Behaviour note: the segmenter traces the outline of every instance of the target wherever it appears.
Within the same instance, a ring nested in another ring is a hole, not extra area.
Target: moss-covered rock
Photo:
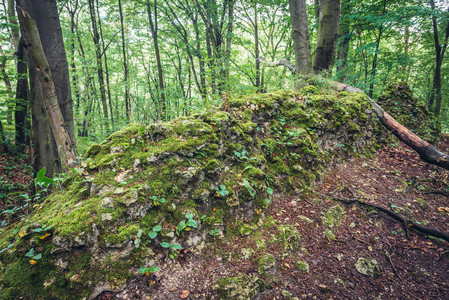
[[[426,104],[412,95],[414,94],[406,82],[392,82],[376,102],[387,112],[400,123],[424,139],[431,143],[440,140],[441,125],[437,118],[428,109]]]
[[[338,203],[337,205],[330,207],[323,217],[321,218],[324,224],[328,226],[331,229],[335,228],[335,229],[339,227],[346,218],[346,212]]]
[[[277,227],[279,235],[281,239],[282,247],[284,251],[285,252],[291,250],[291,251],[295,251],[299,249],[301,241],[301,236],[297,229],[293,226],[291,225],[281,225]]]
[[[369,276],[373,278],[378,276],[382,273],[382,269],[380,265],[378,264],[376,260],[372,259],[359,258],[355,264],[355,266],[358,272],[365,275]]]
[[[371,112],[369,99],[363,94],[322,92],[310,85],[301,92],[281,91],[233,99],[221,110],[212,110],[162,123],[146,126],[131,124],[112,134],[104,142],[90,147],[78,173],[63,181],[63,190],[53,194],[37,205],[32,213],[22,221],[0,230],[0,299],[30,298],[37,299],[50,299],[49,294],[58,299],[79,299],[91,297],[105,286],[117,291],[133,281],[140,267],[152,259],[155,265],[171,254],[172,246],[186,248],[201,244],[217,226],[228,232],[245,236],[254,231],[256,226],[240,223],[242,215],[247,223],[261,217],[269,202],[276,203],[273,195],[283,192],[300,192],[320,177],[324,167],[338,158],[355,153],[372,153],[380,129]],[[301,237],[294,226],[280,225],[278,230],[284,251],[297,250],[300,245]],[[229,281],[235,285],[242,280],[256,292],[261,288],[260,279],[241,277]],[[220,291],[248,299],[254,292],[242,292],[223,287]],[[32,249],[43,256],[33,266],[25,255]],[[262,226],[271,227],[276,225],[274,220],[267,218]],[[330,223],[337,225],[339,218],[334,216]],[[229,224],[238,224],[233,231]]]
[[[217,281],[216,285],[214,286],[214,290],[218,293],[219,299],[225,299],[246,300],[255,298],[259,293],[265,290],[265,282],[257,277],[240,274],[238,276],[229,278],[223,278]]]
[[[276,261],[273,255],[269,253],[266,253],[259,258],[258,263],[258,272],[262,277],[273,276],[275,275],[276,271]]]

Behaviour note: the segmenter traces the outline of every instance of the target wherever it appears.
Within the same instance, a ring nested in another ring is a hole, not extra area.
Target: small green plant
[[[156,196],[152,196],[151,195],[150,200],[153,200],[154,205],[157,206],[162,205],[166,203],[166,199],[164,198],[159,198]]]
[[[35,251],[33,247],[29,252],[25,254],[26,257],[30,257],[33,260],[38,260],[42,258],[42,254],[41,253],[35,254]]]
[[[176,234],[179,236],[182,231],[190,231],[192,227],[193,228],[197,228],[198,226],[198,221],[193,219],[194,216],[193,213],[187,212],[185,215],[185,216],[187,220],[181,220],[178,224],[176,230]]]
[[[251,186],[247,179],[243,179],[243,183],[245,187],[251,196],[251,197],[255,197],[256,194],[254,190]]]
[[[243,149],[239,152],[240,151],[234,151],[234,154],[237,158],[242,159],[248,159],[248,157],[246,155],[249,153],[245,150],[247,149]]]
[[[151,230],[148,235],[152,239],[156,238],[157,234],[161,231],[162,227],[163,226],[157,225],[152,228],[152,232]]]
[[[170,248],[174,250],[181,250],[182,248],[183,247],[179,244],[173,243],[175,244],[171,244],[167,242],[164,242],[160,243],[160,246],[167,249]]]
[[[216,196],[219,197],[225,197],[229,195],[229,192],[224,184],[220,185],[219,187],[215,187],[214,190],[216,190]]]
[[[154,266],[148,267],[143,266],[139,268],[139,273],[144,275],[149,276],[150,273],[157,272],[159,271],[159,268],[156,266]]]
[[[220,229],[216,228],[217,229],[213,229],[208,233],[212,236],[217,236],[220,231]]]
[[[140,244],[143,231],[142,229],[139,229],[137,233],[137,237],[134,241],[135,248],[139,248]]]

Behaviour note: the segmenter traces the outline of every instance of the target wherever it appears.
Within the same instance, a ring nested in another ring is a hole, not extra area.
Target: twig
[[[344,202],[349,204],[356,203],[370,207],[372,207],[390,216],[395,220],[407,225],[407,229],[413,229],[418,232],[436,237],[436,238],[440,238],[448,242],[449,242],[449,235],[441,231],[419,225],[410,220],[406,219],[400,215],[378,205],[365,202],[359,199],[349,199],[341,197],[328,195],[323,194],[315,191],[310,191],[323,197],[327,197],[339,201]]]
[[[388,251],[385,251],[385,254],[389,261],[395,273],[398,277],[403,284],[404,282],[402,278],[397,271],[392,261],[391,257],[395,252],[395,251],[391,246],[391,245],[387,243],[392,251],[391,255],[390,253],[389,255]]]
[[[448,197],[449,195],[449,193],[444,191],[435,190],[431,190],[433,191],[424,192],[424,194],[437,194],[442,195]]]
[[[416,183],[417,177],[415,176],[414,175],[410,184],[407,188],[405,192],[407,194],[413,189]]]

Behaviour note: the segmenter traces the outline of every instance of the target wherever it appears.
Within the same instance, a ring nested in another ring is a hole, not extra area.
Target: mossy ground
[[[79,171],[64,182],[62,191],[53,194],[35,208],[35,212],[19,223],[3,230],[0,240],[0,250],[14,243],[11,248],[0,254],[0,273],[1,299],[8,299],[11,295],[29,297],[34,294],[39,299],[85,297],[98,282],[105,282],[117,286],[133,277],[129,270],[136,270],[148,259],[143,253],[168,255],[169,251],[159,246],[159,242],[178,243],[185,247],[194,243],[206,232],[220,228],[239,234],[246,225],[233,226],[238,223],[230,221],[242,214],[246,222],[257,221],[266,207],[274,201],[273,192],[299,192],[308,188],[321,174],[325,167],[337,159],[354,153],[361,154],[371,153],[377,145],[376,133],[381,130],[370,110],[369,98],[357,93],[320,92],[314,87],[306,86],[300,92],[282,91],[230,100],[224,110],[216,110],[177,119],[170,122],[145,126],[131,124],[110,136],[100,144],[91,146],[87,152],[87,157]],[[32,248],[27,241],[31,237],[39,236],[32,230],[48,227],[51,236],[47,238],[47,244],[38,248],[44,256],[34,266],[23,256]],[[153,240],[147,235],[157,224],[163,228]],[[92,254],[111,258],[93,264]],[[196,226],[180,226],[182,222],[187,223],[190,213]],[[119,259],[116,255],[118,248],[127,254]],[[74,252],[84,259],[70,259]],[[35,271],[39,279],[28,279]],[[54,263],[61,258],[63,266]]]

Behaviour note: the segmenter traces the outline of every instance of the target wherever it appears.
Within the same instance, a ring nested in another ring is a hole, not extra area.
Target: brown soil
[[[214,246],[206,246],[201,253],[185,256],[178,262],[167,262],[156,275],[159,281],[149,280],[153,286],[150,299],[178,299],[182,290],[190,291],[189,299],[224,299],[213,291],[212,286],[217,279],[223,276],[235,276],[240,272],[257,277],[257,261],[260,256],[269,251],[276,258],[277,272],[273,278],[263,278],[270,286],[259,299],[287,299],[285,291],[300,299],[449,299],[449,259],[447,242],[412,231],[407,238],[404,226],[384,214],[356,204],[346,205],[310,192],[299,196],[283,196],[273,202],[265,213],[265,217],[270,216],[276,220],[277,225],[284,224],[294,225],[302,235],[301,250],[283,255],[275,226],[259,230],[247,237],[217,238]],[[313,188],[320,193],[348,198],[356,197],[394,211],[405,217],[432,228],[448,233],[449,227],[449,212],[440,212],[438,208],[449,206],[447,196],[425,193],[433,190],[444,191],[448,185],[448,171],[421,162],[417,154],[403,144],[396,147],[385,147],[371,159],[356,158],[348,161],[341,161],[329,170],[321,182]],[[333,230],[337,240],[332,240],[322,233],[328,228],[322,223],[321,218],[328,208],[339,203],[346,210],[347,218],[337,230]],[[375,259],[382,267],[382,274],[375,278],[360,274],[354,265],[359,257]],[[133,289],[115,296],[121,300],[135,295],[145,300],[149,291],[140,294],[138,285]],[[310,273],[298,271],[295,263],[300,260],[306,261],[310,267]],[[449,152],[449,138],[438,146],[440,151]],[[257,250],[256,240],[266,239],[266,249]],[[250,249],[255,251],[249,258],[243,258],[242,249]],[[308,223],[298,216],[310,218],[313,223]],[[419,203],[417,199],[423,199],[429,207]]]

